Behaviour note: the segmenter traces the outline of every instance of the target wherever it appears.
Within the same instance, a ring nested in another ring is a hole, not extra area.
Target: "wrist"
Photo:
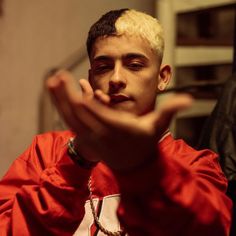
[[[78,148],[76,148],[76,146],[74,142],[75,138],[71,137],[68,141],[67,146],[67,150],[68,154],[73,161],[77,164],[81,166],[81,167],[86,169],[90,169],[95,166],[99,162],[91,161],[90,161],[86,159],[79,153]]]

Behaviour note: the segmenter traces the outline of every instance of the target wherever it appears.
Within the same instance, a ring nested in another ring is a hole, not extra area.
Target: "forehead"
[[[103,56],[116,57],[121,57],[127,54],[139,54],[144,56],[148,59],[152,60],[156,60],[157,58],[157,53],[153,50],[148,42],[144,39],[140,37],[136,36],[122,35],[118,35],[120,36],[107,36],[98,38],[94,43],[90,59],[92,60],[97,57]]]

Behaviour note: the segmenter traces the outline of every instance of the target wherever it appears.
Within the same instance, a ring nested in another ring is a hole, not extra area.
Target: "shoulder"
[[[75,135],[70,131],[52,131],[54,132],[49,132],[42,134],[36,135],[33,140],[31,144],[28,148],[19,158],[29,163],[39,163],[45,167],[52,165],[56,163],[62,158],[65,153],[67,145],[68,139]]]
[[[198,150],[195,149],[186,143],[184,140],[180,139],[175,140],[171,135],[169,135],[159,144],[160,150],[164,155],[171,156],[175,159],[177,159],[184,162],[189,165],[193,165],[195,164],[203,161],[203,159],[207,161],[208,160],[209,161],[218,162],[218,155],[214,152],[213,151],[208,149]]]
[[[59,142],[63,143],[68,141],[68,137],[69,138],[72,136],[74,136],[73,132],[68,130],[64,130],[66,131],[54,131],[41,134],[36,135],[34,139],[35,142],[43,144],[46,142],[46,143],[50,142],[54,143],[55,142]]]
[[[225,190],[226,184],[226,179],[220,165],[219,160],[218,154],[208,149],[197,150],[188,145],[185,141],[180,139],[176,140],[170,135],[164,139],[159,145],[160,149],[159,149],[164,158],[170,161],[171,160],[184,166],[188,169],[193,173],[209,179],[210,178],[214,179],[214,181],[218,183],[221,188]]]

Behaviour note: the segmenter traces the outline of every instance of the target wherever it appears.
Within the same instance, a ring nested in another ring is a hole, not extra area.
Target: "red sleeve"
[[[9,170],[0,182],[0,236],[11,235],[72,235],[78,226],[79,222],[84,217],[84,203],[88,194],[86,190],[90,171],[81,168],[73,163],[67,155],[66,150],[65,140],[55,133],[53,133],[36,137],[33,143],[12,165]]]
[[[165,236],[169,235],[194,236],[220,236],[226,236],[229,232],[231,217],[231,202],[225,194],[227,182],[219,166],[217,156],[208,150],[198,152],[180,143],[176,147],[167,146],[164,150],[160,149],[157,158],[154,163],[148,165],[139,170],[127,173],[115,173],[121,189],[121,202],[118,211],[118,217],[130,236],[141,236],[146,235],[153,236],[160,235]]]

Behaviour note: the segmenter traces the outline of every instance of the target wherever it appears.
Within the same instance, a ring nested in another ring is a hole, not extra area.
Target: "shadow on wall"
[[[48,131],[57,130],[64,130],[67,128],[61,117],[59,115],[51,100],[48,92],[44,88],[40,96],[39,111],[39,126],[38,133],[43,133]],[[56,71],[61,69],[66,70],[71,72],[71,73],[75,71],[78,66],[87,58],[87,53],[85,47],[82,47],[66,58],[61,64],[54,68],[49,69],[49,70],[46,74],[44,80],[53,75]]]
[[[3,15],[3,4],[4,0],[0,0],[0,17],[4,16]]]

